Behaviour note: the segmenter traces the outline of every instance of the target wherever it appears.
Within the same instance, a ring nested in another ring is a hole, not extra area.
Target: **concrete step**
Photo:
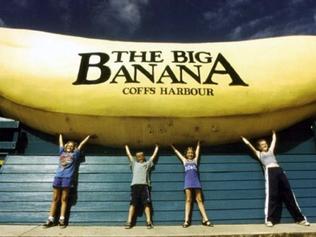
[[[0,225],[0,236],[4,236],[9,237],[9,236],[38,237],[58,237],[72,236],[81,237],[140,237],[144,236],[149,237],[186,237],[201,236],[205,237],[222,236],[247,237],[272,237],[316,237],[316,224],[312,223],[309,227],[302,226],[295,224],[280,224],[273,227],[267,227],[263,224],[241,225],[216,225],[215,227],[191,226],[188,228],[183,228],[180,226],[155,226],[153,229],[149,230],[142,226],[138,226],[131,229],[127,230],[122,227],[87,226],[69,226],[64,229],[60,229],[58,226],[47,229],[43,229],[42,226],[26,225]]]

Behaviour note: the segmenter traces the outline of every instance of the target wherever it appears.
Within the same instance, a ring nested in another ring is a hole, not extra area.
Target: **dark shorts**
[[[132,186],[131,187],[131,197],[130,204],[135,206],[139,205],[143,205],[150,204],[151,202],[150,193],[148,185],[134,185]]]
[[[55,177],[53,183],[53,187],[56,188],[70,188],[72,184],[72,179],[69,177]]]

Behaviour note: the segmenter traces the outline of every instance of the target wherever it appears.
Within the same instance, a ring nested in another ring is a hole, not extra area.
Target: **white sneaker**
[[[305,226],[310,226],[310,224],[307,220],[303,220],[299,222],[297,222],[297,224]]]
[[[267,227],[273,227],[274,226],[272,222],[270,221],[268,221],[265,223]]]

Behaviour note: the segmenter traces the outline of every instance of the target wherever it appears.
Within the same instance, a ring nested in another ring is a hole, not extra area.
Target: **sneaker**
[[[146,225],[147,229],[152,229],[153,227],[153,226],[152,222],[147,222]]]
[[[185,221],[182,226],[183,228],[187,228],[192,224],[188,221]]]
[[[303,220],[299,222],[297,222],[297,224],[305,226],[310,226],[310,224],[307,220]]]
[[[273,227],[274,226],[272,222],[271,221],[267,221],[266,224],[267,227]]]
[[[61,229],[62,229],[66,228],[65,220],[63,219],[59,219],[59,223],[58,224]]]
[[[50,220],[48,220],[43,224],[43,228],[49,228],[54,226],[54,222]]]
[[[124,226],[126,230],[127,229],[131,229],[132,228],[132,224],[130,222],[126,222]]]

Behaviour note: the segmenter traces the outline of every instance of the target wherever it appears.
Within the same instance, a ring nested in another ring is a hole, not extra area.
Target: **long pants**
[[[266,191],[265,210],[265,222],[269,221],[274,224],[280,222],[282,211],[282,202],[284,202],[289,212],[292,216],[294,218],[295,222],[299,222],[307,219],[302,214],[288,180],[282,168],[278,167],[265,168],[265,187]]]

